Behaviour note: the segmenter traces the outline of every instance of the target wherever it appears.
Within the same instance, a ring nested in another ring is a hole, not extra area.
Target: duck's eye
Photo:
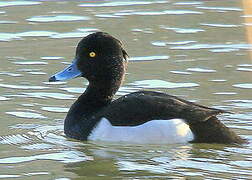
[[[96,54],[95,52],[91,52],[90,51],[89,56],[93,58],[94,56],[95,58]]]

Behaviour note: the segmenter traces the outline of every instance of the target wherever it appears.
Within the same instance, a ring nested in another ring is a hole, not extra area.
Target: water
[[[252,163],[252,114],[251,110],[252,104],[251,94],[252,82],[251,7],[247,6],[248,0],[191,1],[167,0],[154,1],[143,0],[139,1],[95,1],[91,2],[77,1],[0,1],[0,58],[1,62],[0,71],[0,128],[0,179],[55,179],[60,180],[92,178],[111,179],[159,179],[251,179]],[[119,96],[142,89],[147,89],[165,92],[205,105],[235,112],[234,114],[225,114],[219,117],[224,123],[250,142],[248,145],[236,146],[209,144],[140,145],[108,143],[100,142],[81,142],[66,138],[63,132],[63,120],[71,104],[86,89],[87,81],[81,79],[77,79],[67,82],[59,82],[51,83],[47,82],[50,75],[60,70],[71,61],[74,55],[76,45],[80,38],[98,30],[107,31],[122,41],[130,57],[130,61],[125,82],[117,94]]]

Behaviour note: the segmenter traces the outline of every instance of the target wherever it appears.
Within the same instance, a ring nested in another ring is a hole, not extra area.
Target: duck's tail
[[[190,128],[194,135],[194,140],[191,142],[196,143],[211,143],[230,144],[240,144],[247,143],[247,140],[244,139],[239,136],[233,131],[220,122],[216,116],[212,116],[207,120],[189,124]]]

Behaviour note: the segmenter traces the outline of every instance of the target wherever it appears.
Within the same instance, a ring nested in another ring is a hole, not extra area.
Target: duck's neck
[[[91,82],[88,86],[85,92],[80,96],[76,102],[81,110],[83,114],[87,115],[87,116],[92,114],[97,111],[99,111],[99,108],[104,106],[111,102],[115,94],[119,88],[119,84],[116,82],[101,82],[97,83]],[[80,107],[81,105],[82,107],[82,108]]]
[[[90,82],[86,90],[76,101],[71,107],[66,117],[64,124],[64,130],[67,135],[71,137],[75,136],[74,139],[80,133],[81,137],[82,130],[88,128],[87,126],[90,126],[90,128],[96,124],[96,122],[92,121],[92,116],[94,115],[111,102],[121,83],[121,77],[120,79],[111,81],[109,82]],[[81,126],[85,126],[84,128]]]

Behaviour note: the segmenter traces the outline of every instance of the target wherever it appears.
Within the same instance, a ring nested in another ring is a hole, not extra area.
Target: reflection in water
[[[129,175],[136,175],[139,177],[151,176],[160,177],[164,177],[176,173],[176,170],[174,168],[174,162],[181,160],[182,161],[187,161],[190,155],[191,146],[183,145],[171,145],[169,146],[165,145],[161,147],[154,145],[137,145],[125,144],[119,145],[111,143],[101,143],[97,144],[87,144],[88,149],[84,150],[86,154],[91,154],[97,158],[97,161],[91,161],[83,163],[83,162],[65,165],[66,170],[73,172],[82,177],[84,176],[89,177],[101,176],[114,177],[118,177],[118,178]],[[76,169],[76,166],[81,168]]]

